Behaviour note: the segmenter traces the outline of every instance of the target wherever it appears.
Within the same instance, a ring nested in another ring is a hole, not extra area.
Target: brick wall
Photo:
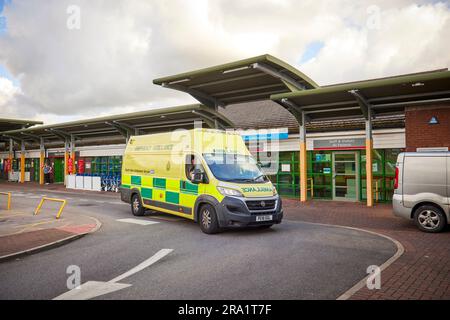
[[[408,107],[406,109],[405,128],[406,126],[406,151],[416,151],[416,148],[431,147],[448,147],[450,151],[450,105],[444,106]],[[439,122],[439,124],[430,125],[429,122],[433,116],[437,118]]]

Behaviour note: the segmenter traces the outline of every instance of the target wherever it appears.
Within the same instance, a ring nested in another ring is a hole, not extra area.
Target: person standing
[[[50,182],[50,173],[51,167],[47,164],[49,163],[45,163],[43,169],[44,177],[44,181],[47,186]]]

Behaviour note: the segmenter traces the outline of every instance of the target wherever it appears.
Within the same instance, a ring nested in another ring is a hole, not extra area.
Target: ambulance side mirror
[[[199,169],[195,169],[193,175],[193,177],[192,182],[196,184],[200,184],[200,183],[204,182],[204,173]]]

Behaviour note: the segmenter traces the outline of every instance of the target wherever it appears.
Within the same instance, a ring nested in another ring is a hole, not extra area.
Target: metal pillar
[[[367,207],[373,207],[373,187],[372,189],[373,182],[372,161],[373,163],[372,152],[373,148],[372,125],[372,117],[371,112],[372,112],[370,108],[368,108],[368,116],[365,122],[366,146],[366,180],[367,202]]]
[[[69,143],[68,139],[65,139],[64,146],[64,183],[66,186],[67,182],[67,175],[69,175],[68,165],[69,155]]]
[[[25,143],[23,139],[21,142],[21,148],[20,165],[20,183],[24,183],[25,181]]]
[[[70,142],[71,153],[72,165],[72,170],[71,174],[76,174],[76,163],[75,146],[75,139],[73,135],[71,135]]]
[[[9,149],[8,160],[10,167],[8,172],[8,176],[12,170],[13,165],[14,151],[14,140],[10,138],[9,141]],[[9,181],[9,176],[8,179]]]
[[[306,139],[306,132],[305,113],[301,111],[301,119],[299,128],[300,134],[300,153],[299,157],[300,163],[300,202],[307,202],[307,162]]]
[[[367,196],[366,194],[367,202],[367,207],[373,207],[373,192],[372,183],[373,185],[372,158],[373,143],[372,132],[372,119],[374,115],[370,104],[368,101],[360,91],[355,89],[348,91],[356,100],[360,107],[365,120],[366,160],[366,188]]]
[[[40,141],[40,152],[39,171],[39,184],[42,185],[44,184],[44,171],[45,153],[44,139],[41,136]]]

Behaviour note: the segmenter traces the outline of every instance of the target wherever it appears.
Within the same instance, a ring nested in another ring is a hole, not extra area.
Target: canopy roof
[[[19,129],[23,128],[27,128],[34,125],[43,124],[43,122],[41,121],[27,120],[16,119],[0,118],[0,132],[3,131]]]
[[[272,94],[286,93],[300,90],[318,88],[317,84],[305,75],[293,67],[282,61],[270,55],[264,55],[230,63],[172,76],[156,79],[152,83],[188,93],[202,103],[210,107],[224,106],[231,104],[253,101],[268,100]]]
[[[446,103],[450,100],[450,72],[446,69],[434,71],[356,82],[326,86],[310,90],[272,95],[271,99],[282,105],[294,114],[304,111],[310,120],[326,120],[346,118],[360,118],[367,115],[367,109],[369,105],[374,115],[403,113],[406,106]]]
[[[71,134],[76,139],[100,139],[109,138],[115,135],[120,135],[125,136],[139,134],[147,134],[180,128],[190,128],[194,126],[194,121],[198,120],[204,122],[210,127],[215,127],[215,121],[219,127],[224,128],[233,127],[232,123],[224,116],[204,106],[196,104],[197,105],[190,105],[139,112],[96,118],[50,125],[40,126],[24,129],[1,132],[0,135],[4,138],[13,138],[19,140],[29,140],[34,141],[38,140],[42,137],[45,141],[64,140],[70,138]]]

